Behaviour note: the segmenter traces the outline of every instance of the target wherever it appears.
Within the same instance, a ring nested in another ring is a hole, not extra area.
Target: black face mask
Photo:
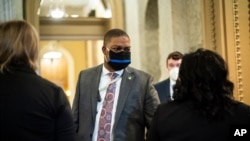
[[[130,60],[131,53],[129,52],[124,52],[124,51],[116,53],[111,50],[109,52],[109,58],[110,58],[108,62],[109,65],[115,70],[120,70],[126,68],[131,62],[131,58]]]

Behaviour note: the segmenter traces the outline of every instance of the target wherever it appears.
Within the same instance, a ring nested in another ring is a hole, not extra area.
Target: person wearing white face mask
[[[161,103],[164,103],[173,100],[173,87],[175,84],[178,77],[179,70],[179,66],[180,67],[183,55],[182,53],[178,51],[173,51],[175,52],[170,53],[167,58],[166,61],[166,67],[169,73],[169,78],[166,79],[157,83],[154,85],[158,93]]]

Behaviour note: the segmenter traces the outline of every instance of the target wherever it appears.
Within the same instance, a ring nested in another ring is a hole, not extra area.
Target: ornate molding
[[[210,37],[211,41],[210,41],[211,43],[211,49],[216,50],[216,29],[215,22],[216,24],[215,15],[215,7],[214,0],[210,0],[208,1],[209,9],[209,16],[211,24],[210,25],[211,39]]]
[[[238,0],[233,0],[233,19],[234,31],[234,35],[235,39],[234,42],[236,50],[236,64],[237,84],[238,97],[240,101],[243,101],[244,96],[243,93],[243,85],[242,68],[241,51],[240,41],[240,37],[239,14],[239,9]]]
[[[39,27],[40,33],[40,39],[43,40],[48,40],[46,39],[54,40],[72,40],[76,39],[80,40],[85,39],[89,40],[90,39],[96,40],[97,39],[102,39],[103,33],[108,30],[108,26],[110,19],[104,18],[91,18],[93,17],[85,18],[70,18],[56,19],[45,17],[40,17],[40,29]]]

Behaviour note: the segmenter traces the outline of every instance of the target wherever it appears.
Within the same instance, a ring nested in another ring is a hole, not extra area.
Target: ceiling
[[[43,17],[47,17],[62,18],[70,17],[74,18],[81,17],[96,17],[111,18],[112,16],[110,5],[110,0],[41,0],[40,7],[38,11],[38,14]]]

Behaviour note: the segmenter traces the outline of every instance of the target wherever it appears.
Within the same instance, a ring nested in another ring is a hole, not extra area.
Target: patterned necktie
[[[110,141],[111,123],[112,116],[113,104],[115,96],[116,83],[114,82],[110,84],[109,85],[106,92],[105,98],[104,100],[102,109],[100,117],[99,122],[98,134],[97,141]],[[115,79],[118,75],[117,73],[109,73],[109,75],[111,79],[111,81]]]

